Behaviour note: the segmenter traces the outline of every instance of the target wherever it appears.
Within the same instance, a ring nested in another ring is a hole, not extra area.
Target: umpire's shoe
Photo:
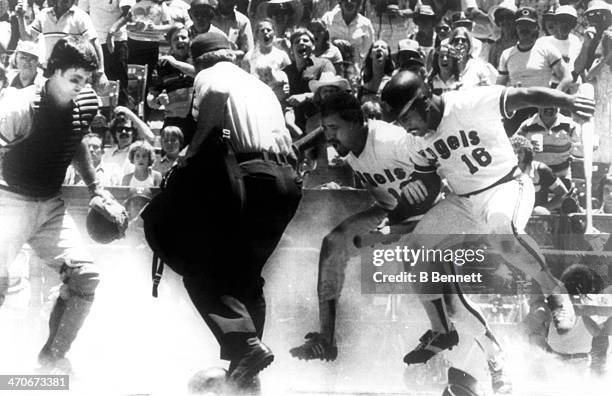
[[[232,367],[229,374],[229,379],[237,388],[244,388],[250,385],[253,381],[257,374],[271,364],[274,359],[274,355],[271,350],[256,337],[247,339],[248,346],[246,351],[236,363],[231,365]]]
[[[306,333],[305,339],[308,340],[301,346],[290,349],[290,353],[292,356],[301,360],[309,360],[318,359],[326,361],[333,361],[337,358],[338,350],[336,346],[331,344],[322,334],[315,332]]]
[[[552,314],[553,323],[558,333],[561,334],[566,333],[573,328],[576,322],[576,317],[573,305],[568,294],[556,294],[548,296],[547,301],[548,306]]]
[[[429,330],[419,339],[420,343],[417,347],[406,355],[403,360],[407,365],[425,363],[435,355],[440,352],[447,349],[452,350],[453,347],[458,344],[459,339],[457,331],[453,327],[449,332],[445,333]]]

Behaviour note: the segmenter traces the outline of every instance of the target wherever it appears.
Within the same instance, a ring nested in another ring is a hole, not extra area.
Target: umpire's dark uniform
[[[225,37],[214,33],[206,33],[195,38],[191,45],[192,55],[199,70],[194,83],[194,116],[198,121],[197,130],[187,154],[187,165],[170,176],[168,187],[143,215],[148,239],[152,245],[161,245],[162,258],[183,275],[185,287],[198,310],[220,343],[222,359],[230,360],[230,378],[241,386],[251,381],[255,375],[272,361],[273,355],[261,341],[265,316],[265,303],[262,290],[261,270],[278,243],[286,226],[294,214],[301,196],[301,184],[288,160],[291,151],[289,134],[285,127],[282,110],[273,92],[264,84],[232,63],[224,61],[204,66],[197,61],[200,55],[230,47]],[[223,132],[229,139],[222,139]],[[152,226],[157,221],[161,226]]]

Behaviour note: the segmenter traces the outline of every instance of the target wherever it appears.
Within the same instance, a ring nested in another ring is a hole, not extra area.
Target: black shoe
[[[274,359],[274,355],[270,349],[257,338],[254,337],[247,340],[248,345],[248,349],[236,363],[232,364],[233,368],[230,372],[229,379],[237,388],[241,389],[250,385],[253,381],[257,374],[271,364]]]
[[[447,349],[452,350],[452,347],[458,344],[458,333],[453,327],[452,330],[447,333],[442,333],[429,330],[419,339],[420,343],[414,350],[405,355],[403,360],[407,365],[414,364],[425,363],[435,355],[442,351]]]
[[[55,375],[69,375],[73,374],[72,366],[70,362],[67,358],[63,357],[58,357],[52,356],[44,347],[38,355],[38,361],[40,365],[39,369],[37,371],[42,374]]]
[[[336,346],[332,345],[319,333],[315,332],[310,332],[305,337],[306,341],[303,345],[291,349],[290,353],[292,356],[301,360],[309,360],[318,359],[328,361],[332,361],[336,359],[338,354],[338,350]]]

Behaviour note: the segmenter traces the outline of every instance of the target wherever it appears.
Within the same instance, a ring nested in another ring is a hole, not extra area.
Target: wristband
[[[97,179],[92,182],[88,184],[87,185],[88,190],[92,196],[93,195],[94,195],[96,191],[100,186],[100,182],[99,179]]]

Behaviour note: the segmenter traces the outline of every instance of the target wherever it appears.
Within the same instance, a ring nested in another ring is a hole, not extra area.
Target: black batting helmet
[[[381,100],[386,106],[388,111],[398,118],[405,114],[415,103],[415,102],[423,97],[423,91],[424,83],[422,78],[416,73],[406,70],[401,70],[393,76],[384,88],[381,94]]]

